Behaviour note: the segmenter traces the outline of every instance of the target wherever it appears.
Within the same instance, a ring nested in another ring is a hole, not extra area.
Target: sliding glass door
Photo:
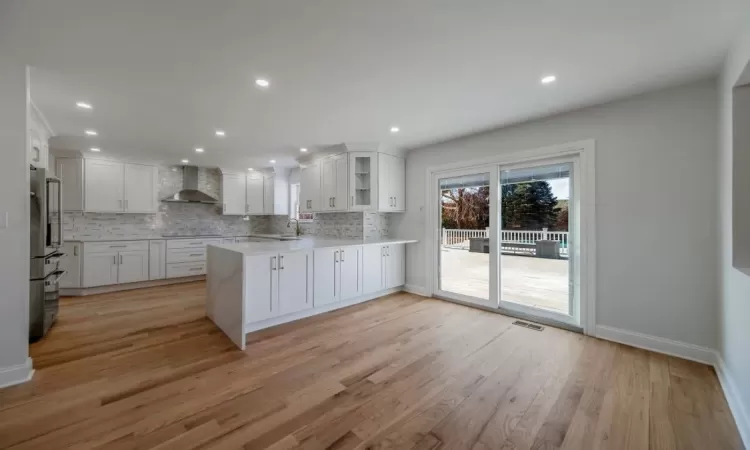
[[[432,182],[436,189],[433,199],[437,204],[436,224],[436,264],[434,293],[439,297],[492,308],[511,315],[575,326],[579,325],[576,275],[577,209],[575,174],[576,160],[571,158],[510,165],[491,164],[465,169],[433,173]]]
[[[489,231],[494,221],[493,215],[497,215],[497,202],[493,201],[497,196],[497,172],[494,167],[481,167],[473,169],[441,173],[435,180],[438,186],[438,218],[439,228],[437,284],[437,294],[448,298],[490,307],[497,307],[497,296],[493,294],[497,286],[497,277],[490,276],[497,267],[495,242],[491,237]]]
[[[563,161],[555,164],[544,163],[504,166],[500,168],[501,253],[500,262],[500,308],[514,313],[576,325],[571,264],[574,235],[572,231],[576,216],[570,211],[574,208],[573,161]]]

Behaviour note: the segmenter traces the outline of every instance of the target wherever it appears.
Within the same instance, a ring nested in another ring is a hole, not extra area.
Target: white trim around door
[[[435,180],[441,172],[470,171],[491,165],[512,165],[559,158],[572,157],[577,158],[575,188],[578,193],[579,243],[575,269],[578,277],[577,291],[579,308],[578,317],[583,334],[595,335],[596,331],[595,297],[596,293],[596,248],[595,205],[595,140],[585,140],[575,142],[534,149],[505,153],[487,158],[477,159],[430,167],[426,169],[426,193],[425,222],[429,227],[425,248],[425,266],[427,277],[426,287],[430,296],[436,295],[436,282],[440,232],[439,227],[434,227],[439,205],[434,199],[437,188]],[[502,308],[498,308],[498,312],[503,312]]]

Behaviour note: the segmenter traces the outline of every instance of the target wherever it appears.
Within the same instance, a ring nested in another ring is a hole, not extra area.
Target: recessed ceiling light
[[[225,131],[221,130],[216,130],[215,133],[216,136],[220,137],[224,137],[225,135]]]
[[[390,129],[391,134],[392,133],[396,133],[400,131],[400,128],[396,126],[392,126]]]
[[[554,75],[549,75],[542,78],[541,81],[542,84],[548,84],[552,83],[556,81],[556,76]]]
[[[255,169],[251,168],[246,169],[249,171],[253,171]]]
[[[256,79],[255,82],[257,86],[265,88],[265,87],[269,87],[270,83],[268,80],[258,78],[260,79]]]
[[[306,152],[309,150],[306,148],[300,148],[300,151],[302,152]]]
[[[83,109],[92,109],[92,105],[89,103],[81,101],[80,101],[76,103],[76,106]]]
[[[276,160],[272,160],[274,159],[270,160],[271,165],[272,164],[276,163]]]
[[[85,130],[85,134],[89,136],[96,136],[99,134],[94,130]]]
[[[93,152],[100,152],[100,148],[99,148],[94,147],[89,149]]]
[[[202,148],[195,148],[195,151],[198,153],[203,153],[204,151],[204,149]]]
[[[189,162],[189,160],[185,159],[184,159],[180,161],[184,164],[190,163]]]

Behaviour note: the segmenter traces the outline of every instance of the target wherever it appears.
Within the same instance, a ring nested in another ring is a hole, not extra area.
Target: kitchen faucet
[[[290,228],[291,226],[291,222],[294,221],[296,222],[296,226],[295,231],[296,236],[299,236],[301,231],[299,226],[299,222],[298,219],[294,218],[290,218],[288,222],[287,223],[287,228]]]

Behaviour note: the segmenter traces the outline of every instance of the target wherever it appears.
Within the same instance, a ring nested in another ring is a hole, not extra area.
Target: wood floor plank
[[[232,448],[288,450],[295,449],[520,449],[545,448],[586,449],[634,448],[669,449],[743,448],[713,368],[548,327],[540,332],[514,326],[506,316],[403,293],[250,334],[246,351],[239,351],[205,316],[205,283],[198,282],[61,300],[59,321],[46,338],[29,348],[37,373],[28,384],[0,389],[0,449],[153,449]]]

